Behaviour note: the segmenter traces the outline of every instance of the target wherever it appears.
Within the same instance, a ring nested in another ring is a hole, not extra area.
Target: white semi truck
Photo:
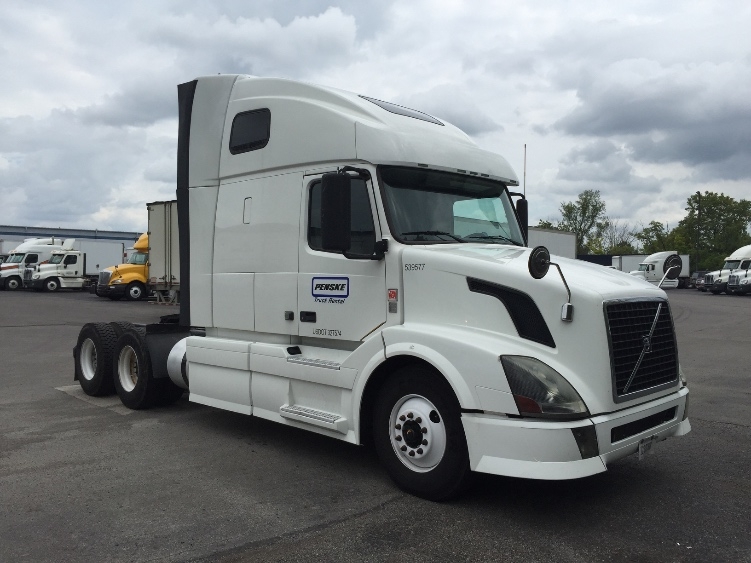
[[[705,275],[705,284],[701,291],[709,291],[716,295],[722,292],[729,294],[735,292],[735,284],[740,285],[740,280],[747,277],[747,272],[751,267],[751,245],[747,245],[739,248],[726,258],[723,267],[719,270],[713,271]],[[730,280],[731,274],[736,276],[731,285]],[[742,288],[746,292],[745,288],[738,287],[740,293]]]
[[[49,260],[54,250],[62,250],[63,239],[47,238],[40,238],[36,239],[27,239],[10,251],[6,260],[0,266],[0,289],[11,290],[16,290],[23,287],[23,278],[25,269]]]
[[[688,255],[679,255],[674,251],[662,251],[650,255],[646,257],[639,263],[638,268],[630,271],[630,275],[638,277],[662,288],[681,288],[686,287],[690,274],[689,259]]]
[[[178,86],[179,112],[177,200],[179,226],[181,303],[179,315],[145,327],[119,322],[85,324],[74,349],[75,376],[86,393],[97,396],[115,390],[125,405],[136,410],[173,401],[187,389],[193,402],[267,419],[356,444],[372,442],[388,473],[402,489],[437,501],[459,494],[473,472],[539,479],[573,479],[604,472],[611,461],[651,448],[656,441],[689,433],[688,392],[680,366],[670,305],[663,290],[631,276],[574,260],[551,258],[545,247],[525,247],[526,200],[511,201],[518,178],[503,157],[478,148],[462,131],[427,114],[352,93],[286,80],[220,74],[197,79]]]
[[[124,243],[109,241],[94,241],[66,239],[60,250],[53,251],[47,262],[25,268],[23,279],[24,287],[53,292],[62,289],[81,289],[97,281],[101,269],[114,261],[122,261],[124,254]]]

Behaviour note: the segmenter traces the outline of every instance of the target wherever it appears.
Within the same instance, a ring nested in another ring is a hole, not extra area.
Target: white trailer
[[[622,272],[629,273],[634,270],[638,270],[639,266],[648,255],[625,255],[621,256],[612,256],[612,267],[617,270]]]
[[[513,204],[509,188],[519,185],[515,173],[501,156],[479,149],[462,131],[427,114],[343,91],[286,80],[216,74],[179,85],[177,200],[179,224],[181,304],[179,316],[148,326],[95,322],[82,327],[74,352],[75,377],[90,396],[116,391],[124,405],[136,409],[173,402],[188,388],[192,402],[259,417],[355,444],[372,442],[387,472],[402,489],[435,501],[459,494],[472,471],[535,479],[573,479],[603,472],[613,460],[649,450],[657,441],[689,432],[688,390],[679,364],[675,332],[665,291],[599,266],[561,258],[551,261],[547,249],[524,247],[525,204]]]
[[[88,278],[96,280],[101,270],[111,265],[122,263],[126,257],[126,251],[125,244],[121,242],[99,239],[77,239],[73,248],[86,255],[84,275]]]
[[[574,233],[552,229],[544,229],[536,227],[528,227],[528,242],[527,246],[531,248],[542,245],[549,249],[551,255],[559,256],[571,259],[576,259],[577,255],[577,241]]]
[[[178,224],[177,201],[162,201],[147,204],[148,214],[149,260],[149,286],[155,293],[158,299],[175,303],[179,301],[180,279],[180,258]]]

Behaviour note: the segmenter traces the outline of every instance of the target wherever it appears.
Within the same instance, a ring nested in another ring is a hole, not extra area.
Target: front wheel
[[[131,301],[137,301],[142,299],[146,296],[146,292],[144,284],[137,282],[131,282],[126,289],[126,298]]]
[[[409,493],[434,501],[446,500],[459,494],[467,487],[471,475],[466,440],[460,418],[460,407],[451,388],[436,371],[420,366],[409,366],[396,371],[380,390],[374,412],[373,427],[373,436],[376,449],[381,462],[398,486]]]
[[[50,278],[45,281],[44,285],[44,289],[49,292],[57,292],[60,288],[60,281],[56,278]]]
[[[22,286],[22,282],[21,278],[13,276],[6,279],[5,284],[5,289],[11,291],[17,290]]]

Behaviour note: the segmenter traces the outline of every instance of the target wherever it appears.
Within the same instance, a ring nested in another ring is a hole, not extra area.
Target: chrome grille
[[[708,286],[713,285],[714,281],[714,276],[710,274],[706,275],[705,276],[705,285]]]
[[[739,285],[740,276],[738,275],[730,275],[728,279],[728,285],[736,286]]]
[[[630,300],[607,302],[605,306],[606,323],[608,332],[613,382],[613,395],[616,402],[624,401],[659,390],[676,382],[678,377],[678,360],[674,329],[668,301],[659,299],[652,300]]]
[[[29,268],[25,268],[27,269],[24,269],[23,279],[26,281],[30,281],[32,279],[33,269]]]
[[[108,285],[109,281],[111,277],[111,272],[109,271],[103,271],[99,273],[98,284],[99,285]]]

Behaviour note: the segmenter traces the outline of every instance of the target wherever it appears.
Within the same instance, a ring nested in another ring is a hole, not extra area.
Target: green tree
[[[560,208],[562,219],[554,223],[549,220],[540,220],[537,226],[543,228],[556,229],[574,233],[577,238],[577,254],[602,253],[603,246],[602,235],[608,224],[605,214],[605,203],[601,198],[599,190],[586,190],[580,194],[575,202],[562,202]]]
[[[687,214],[673,231],[676,246],[681,252],[690,254],[697,269],[716,269],[721,265],[725,257],[738,248],[751,243],[751,237],[748,232],[749,223],[751,223],[751,201],[743,199],[738,200],[720,193],[706,191],[703,193],[697,192],[688,198],[686,210]]]
[[[669,231],[663,224],[657,221],[651,221],[647,227],[643,228],[640,232],[636,234],[636,238],[641,244],[642,253],[649,254],[662,251],[673,250],[682,251],[672,247],[675,239],[672,235],[673,231]]]

